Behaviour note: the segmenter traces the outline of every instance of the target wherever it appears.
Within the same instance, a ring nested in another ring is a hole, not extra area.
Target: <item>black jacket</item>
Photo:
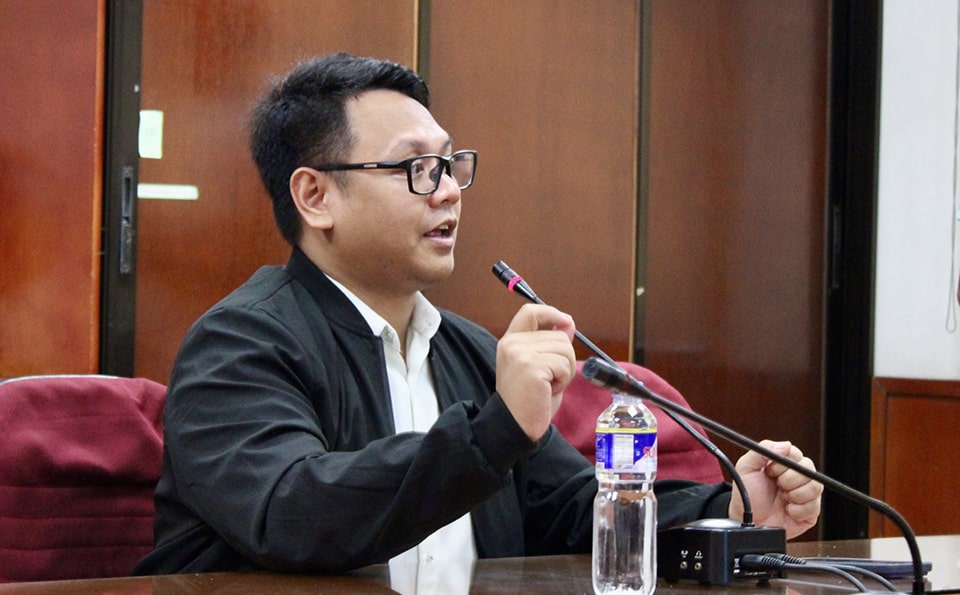
[[[164,469],[156,493],[155,548],[137,567],[138,574],[269,568],[284,571],[340,571],[386,560],[413,546],[439,528],[470,511],[478,556],[495,557],[590,551],[593,501],[597,487],[592,466],[552,428],[539,442],[529,441],[495,391],[495,338],[478,326],[445,310],[428,356],[442,414],[428,433],[394,433],[383,347],[351,302],[297,249],[286,267],[266,267],[204,315],[190,329],[176,359],[165,408]],[[658,485],[661,525],[725,514],[730,487],[664,481]]]

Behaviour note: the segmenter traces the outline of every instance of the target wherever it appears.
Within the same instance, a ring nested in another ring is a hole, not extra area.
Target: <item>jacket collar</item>
[[[299,247],[294,247],[285,269],[287,273],[303,286],[313,299],[328,315],[328,319],[335,321],[352,330],[364,335],[372,335],[368,324],[354,305],[306,255]]]

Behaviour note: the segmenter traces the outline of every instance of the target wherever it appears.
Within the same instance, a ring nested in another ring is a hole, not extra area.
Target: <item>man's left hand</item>
[[[815,525],[820,513],[823,485],[790,468],[769,459],[754,451],[749,451],[738,460],[736,467],[750,496],[755,525],[784,527],[788,539],[799,535]],[[810,469],[815,468],[812,460],[804,456],[800,449],[788,442],[778,442],[763,440],[761,445]],[[730,518],[743,519],[743,501],[735,484],[729,509]]]

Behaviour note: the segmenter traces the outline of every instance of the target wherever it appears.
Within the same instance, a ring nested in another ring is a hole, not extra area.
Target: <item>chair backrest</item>
[[[658,479],[685,479],[707,483],[716,483],[724,480],[719,462],[694,438],[655,405],[645,402],[657,418],[658,424],[657,448],[658,452]],[[562,404],[552,422],[565,438],[591,462],[595,461],[596,436],[595,431],[597,418],[611,403],[611,392],[587,381],[579,373],[565,390]],[[689,409],[689,404],[677,390],[651,370],[629,362],[617,362],[631,375],[644,383],[654,393]],[[703,434],[702,428],[696,424],[690,424]],[[582,369],[583,362],[578,362],[578,372]]]
[[[137,561],[151,549],[153,542],[153,492],[160,475],[162,455],[162,411],[166,387],[150,380],[91,375],[23,377],[0,382],[0,582],[69,579],[128,575]]]

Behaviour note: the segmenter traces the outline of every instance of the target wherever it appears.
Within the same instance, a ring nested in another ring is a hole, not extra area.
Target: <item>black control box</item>
[[[783,528],[759,527],[744,527],[738,522],[725,519],[706,519],[658,532],[658,575],[668,581],[690,580],[713,585],[727,585],[734,580],[747,579],[762,581],[782,577],[782,571],[744,571],[739,566],[739,560],[745,554],[760,554],[786,553],[786,536]]]

